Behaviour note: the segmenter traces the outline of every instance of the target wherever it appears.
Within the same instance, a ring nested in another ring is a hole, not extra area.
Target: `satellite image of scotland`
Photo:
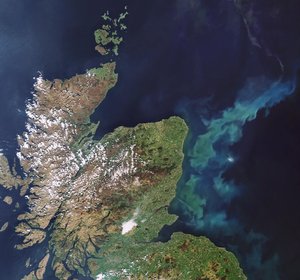
[[[0,280],[289,280],[300,280],[300,0],[0,0]]]

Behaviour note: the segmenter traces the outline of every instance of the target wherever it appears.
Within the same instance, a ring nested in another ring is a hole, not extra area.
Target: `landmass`
[[[0,232],[4,232],[7,228],[9,224],[10,223],[6,222],[1,226],[0,231]]]
[[[10,168],[8,160],[2,152],[0,152],[0,185],[8,190],[16,189],[20,186],[22,186],[25,190],[28,186],[29,179],[22,179],[21,176],[17,175],[16,168],[15,170],[15,165],[11,168]]]
[[[37,271],[33,271],[29,274],[22,278],[22,280],[43,280],[44,278],[47,266],[50,256],[51,255],[47,252],[45,256],[41,259],[36,270]],[[26,268],[30,267],[30,259],[31,258],[27,259],[26,264],[25,263]]]
[[[205,237],[197,237],[180,233],[174,233],[171,240],[165,243],[156,242],[146,243],[136,243],[130,238],[124,239],[114,238],[107,243],[99,257],[96,261],[92,260],[90,262],[92,266],[95,261],[99,266],[97,280],[108,279],[150,279],[154,280],[161,279],[175,280],[180,279],[205,279],[209,280],[226,279],[231,280],[246,279],[241,270],[238,268],[236,259],[233,254],[229,253],[225,250],[217,247]]]
[[[123,22],[128,14],[127,8],[125,5],[125,12],[120,14],[119,18],[114,18],[110,17],[109,11],[105,12],[102,16],[102,18],[105,22],[100,29],[97,29],[94,34],[95,34],[95,40],[98,45],[94,48],[102,55],[107,55],[112,53],[117,56],[118,54],[120,44],[123,42],[123,36],[119,33],[123,33],[127,28]]]
[[[133,128],[119,127],[99,140],[94,139],[99,123],[90,122],[90,116],[103,100],[108,92],[117,82],[116,63],[110,62],[69,79],[49,81],[40,76],[36,79],[32,101],[28,102],[26,112],[27,116],[26,131],[18,137],[19,149],[17,155],[23,173],[22,177],[9,167],[9,163],[4,155],[0,155],[0,183],[7,188],[21,188],[21,195],[26,195],[28,211],[18,216],[19,223],[16,228],[16,232],[23,237],[23,242],[15,247],[20,250],[42,243],[46,249],[43,256],[35,267],[23,279],[43,279],[47,268],[51,268],[58,279],[75,279],[79,276],[89,276],[97,279],[175,279],[246,279],[233,254],[217,247],[206,238],[174,233],[170,241],[163,243],[157,241],[158,234],[164,225],[172,224],[177,217],[168,213],[168,208],[176,193],[176,185],[182,173],[183,146],[188,130],[186,123],[180,118],[175,116],[157,122],[139,124]],[[96,31],[96,42],[102,46],[106,36],[99,38]],[[127,16],[125,12],[118,20],[112,20],[115,25]],[[111,20],[105,13],[104,18]],[[25,265],[29,267],[30,260]]]
[[[6,204],[11,205],[13,201],[12,197],[10,196],[5,196],[3,200]]]

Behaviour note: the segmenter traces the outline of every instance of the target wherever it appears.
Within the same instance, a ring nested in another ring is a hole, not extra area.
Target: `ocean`
[[[0,142],[5,154],[12,160],[16,147],[16,135],[24,131],[26,101],[31,97],[33,79],[40,71],[46,79],[67,78],[106,61],[94,51],[93,31],[101,25],[101,15],[108,9],[115,17],[128,5],[129,16],[127,20],[128,31],[124,36],[124,42],[116,59],[119,81],[90,119],[100,122],[97,139],[121,125],[131,127],[142,122],[157,121],[175,114],[184,117],[190,128],[190,133],[185,145],[184,173],[177,187],[179,198],[192,175],[195,180],[195,191],[189,203],[200,198],[204,200],[193,209],[193,215],[175,199],[170,211],[178,213],[179,219],[174,225],[163,230],[160,237],[165,240],[174,231],[182,231],[207,236],[218,245],[226,248],[236,254],[249,279],[296,279],[300,273],[297,236],[300,228],[297,200],[300,188],[297,173],[299,169],[298,128],[299,115],[296,110],[299,99],[296,94],[288,97],[297,81],[296,70],[298,66],[298,27],[293,23],[299,7],[294,0],[285,5],[277,1],[253,1],[256,8],[266,14],[258,14],[258,30],[253,31],[263,42],[263,48],[253,46],[243,19],[232,1],[161,0],[147,1],[130,0],[117,2],[93,0],[85,1],[63,0],[35,1],[0,0]],[[36,259],[42,250],[34,248],[20,252],[12,248],[18,240],[12,229],[18,212],[12,213],[6,205],[1,204],[1,221],[12,221],[7,232],[0,234],[0,279],[17,280],[22,275],[27,257]],[[218,154],[206,164],[195,148],[199,139],[209,131],[210,122],[220,130],[220,121],[228,128],[228,135],[215,134],[210,136],[217,140],[212,147]],[[282,59],[285,66],[285,74],[279,84],[275,84],[282,73],[278,58]],[[289,22],[272,22],[276,15],[283,17],[289,16]],[[274,6],[272,17],[267,13],[269,5]]]

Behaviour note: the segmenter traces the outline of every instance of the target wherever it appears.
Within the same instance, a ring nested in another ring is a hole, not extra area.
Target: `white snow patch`
[[[133,217],[129,221],[125,222],[122,223],[122,235],[123,235],[131,231],[131,230],[137,226],[137,222],[136,224],[135,220],[139,212],[139,208],[137,208],[134,213]]]
[[[126,222],[122,223],[122,235],[126,234],[131,231],[131,230],[137,226],[137,223],[136,223],[134,218]]]
[[[102,274],[100,274],[96,276],[96,280],[101,280],[105,279],[105,277],[104,279],[105,275],[101,273]]]

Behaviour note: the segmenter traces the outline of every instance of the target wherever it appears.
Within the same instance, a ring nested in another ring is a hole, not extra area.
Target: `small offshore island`
[[[66,80],[48,81],[39,76],[34,86],[35,90],[32,101],[28,103],[26,112],[28,119],[25,132],[18,138],[19,150],[17,155],[24,174],[23,178],[10,166],[3,153],[0,158],[0,183],[9,191],[13,188],[19,189],[21,196],[26,194],[29,211],[18,216],[19,223],[15,230],[24,240],[15,247],[20,250],[41,244],[46,244],[43,256],[36,267],[31,267],[28,260],[26,265],[28,273],[23,279],[47,279],[46,274],[52,271],[58,279],[75,279],[86,276],[95,279],[190,279],[227,280],[246,279],[234,255],[222,248],[217,247],[205,237],[196,237],[176,232],[168,242],[155,242],[159,232],[164,225],[173,223],[177,217],[168,213],[168,207],[176,193],[176,185],[182,173],[183,146],[188,130],[186,123],[180,117],[173,117],[153,123],[140,124],[133,128],[120,127],[105,136],[99,141],[93,140],[98,124],[90,122],[90,116],[104,99],[108,91],[117,84],[116,63],[110,62]],[[118,48],[106,49],[106,42],[115,43],[118,47],[122,39],[113,32],[114,39],[108,39],[110,27],[105,25],[105,32],[99,30],[95,32],[97,45],[96,49],[101,54],[113,53],[117,56]],[[103,18],[115,24],[120,24],[121,31],[126,29],[121,22],[126,16],[127,12],[114,21],[105,14]],[[6,198],[6,203],[12,202]]]

